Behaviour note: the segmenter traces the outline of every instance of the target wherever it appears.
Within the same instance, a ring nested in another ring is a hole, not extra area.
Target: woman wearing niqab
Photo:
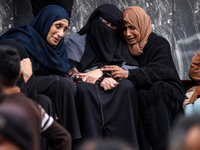
[[[138,148],[135,124],[135,109],[135,90],[133,84],[129,81],[125,79],[121,80],[115,79],[118,84],[114,89],[106,90],[98,83],[98,79],[95,83],[85,81],[77,82],[77,92],[76,103],[82,138],[82,140],[93,138],[106,138],[110,139],[115,138],[124,140],[130,143],[134,148]],[[101,72],[100,68],[106,65],[113,64],[121,66],[123,61],[121,56],[122,52],[125,59],[128,51],[127,46],[122,44],[122,12],[115,6],[111,4],[104,4],[94,10],[85,26],[77,33],[71,36],[64,41],[67,48],[71,64],[81,72],[89,73],[94,71]],[[103,80],[101,83],[106,79],[105,71],[103,76],[101,74],[99,79]],[[132,59],[128,59],[133,65],[137,65],[137,62]]]
[[[64,45],[64,40],[63,36],[56,45],[52,45],[47,39],[51,28],[54,22],[64,19],[70,23],[69,17],[65,10],[61,7],[56,5],[48,5],[42,9],[40,13],[28,24],[15,28],[10,29],[10,30],[1,36],[1,39],[14,39],[20,43],[26,50],[32,63],[33,67],[33,71],[35,75],[36,87],[38,94],[44,94],[51,98],[55,106],[57,117],[58,115],[58,120],[70,133],[72,135],[72,139],[80,138],[80,133],[78,123],[77,115],[74,101],[76,92],[76,88],[73,82],[67,74],[71,66],[68,62],[68,54]],[[55,27],[60,27],[59,25]]]

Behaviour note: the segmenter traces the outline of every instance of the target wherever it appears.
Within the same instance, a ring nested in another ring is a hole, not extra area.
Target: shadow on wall
[[[135,1],[137,0],[74,0],[70,26],[66,36],[70,36],[78,31],[83,27],[92,11],[98,6],[105,3],[111,3],[118,6],[122,10],[129,6],[137,5],[143,8],[150,16],[152,21],[153,31],[160,35],[161,35],[168,39],[171,45],[172,53],[175,64],[178,72],[181,79],[189,79],[188,75],[188,71],[190,66],[191,59],[195,53],[199,50],[200,46],[200,0],[167,0],[163,1],[145,0]],[[31,8],[31,4],[30,0],[24,0],[19,2],[10,0],[0,0],[0,18],[2,18],[0,25],[0,34],[4,33],[10,28],[29,23],[33,17]]]

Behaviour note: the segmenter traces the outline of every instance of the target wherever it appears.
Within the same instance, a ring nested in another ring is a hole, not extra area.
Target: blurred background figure
[[[129,144],[121,140],[112,139],[108,140],[102,139],[104,140],[97,139],[99,140],[95,140],[89,139],[91,140],[87,140],[84,142],[82,144],[79,148],[78,150],[134,150]]]
[[[181,116],[174,126],[171,134],[169,138],[169,146],[168,150],[199,150],[200,148],[200,115],[198,114],[193,114],[195,115],[186,116],[188,117]]]
[[[62,7],[66,10],[69,15],[70,18],[71,16],[72,8],[73,4],[73,0],[31,0],[32,8],[33,15],[36,16],[42,9],[44,7],[48,5],[53,4],[58,5]]]
[[[33,148],[33,136],[30,128],[30,124],[27,117],[25,112],[21,109],[16,106],[12,105],[1,105],[0,108],[0,150],[32,150]]]

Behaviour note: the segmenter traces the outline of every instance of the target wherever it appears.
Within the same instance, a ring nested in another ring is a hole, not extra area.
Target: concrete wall
[[[168,39],[171,45],[173,58],[180,77],[182,79],[188,79],[188,72],[192,56],[199,50],[200,46],[200,0],[74,0],[74,2],[71,19],[71,24],[66,36],[72,35],[80,29],[86,22],[89,16],[95,8],[101,4],[107,3],[111,3],[116,5],[122,10],[128,6],[137,5],[143,8],[150,16],[152,21],[153,31],[160,35],[161,35]],[[6,32],[9,28],[17,26],[28,23],[33,17],[31,10],[30,0],[25,0],[21,1],[17,0],[0,0],[0,34]]]

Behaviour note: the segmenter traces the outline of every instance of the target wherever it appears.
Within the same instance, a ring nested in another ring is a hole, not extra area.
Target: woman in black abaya
[[[73,139],[81,138],[79,127],[77,115],[75,105],[75,101],[76,87],[72,81],[67,74],[71,66],[68,62],[68,55],[66,49],[64,45],[64,36],[67,29],[70,21],[69,17],[67,13],[62,7],[55,5],[49,5],[44,7],[40,12],[29,24],[14,28],[11,29],[2,35],[0,39],[14,39],[20,43],[26,50],[32,63],[33,69],[35,76],[36,89],[39,94],[43,94],[48,96],[52,100],[54,104],[59,123],[65,127],[70,133]]]
[[[71,64],[81,72],[77,75],[82,78],[82,81],[76,83],[77,87],[77,92],[76,103],[78,114],[82,137],[82,141],[91,138],[102,138],[104,137],[110,139],[115,138],[124,140],[130,143],[134,148],[138,148],[135,125],[136,108],[135,91],[133,84],[128,79],[118,79],[114,80],[109,74],[111,72],[102,72],[100,68],[106,65],[113,64],[121,66],[122,64],[121,54],[124,59],[130,60],[131,65],[137,65],[137,62],[130,58],[126,58],[128,50],[126,46],[122,44],[122,13],[116,6],[109,4],[105,4],[98,7],[91,15],[86,25],[76,34],[65,40],[65,44],[67,48]]]

